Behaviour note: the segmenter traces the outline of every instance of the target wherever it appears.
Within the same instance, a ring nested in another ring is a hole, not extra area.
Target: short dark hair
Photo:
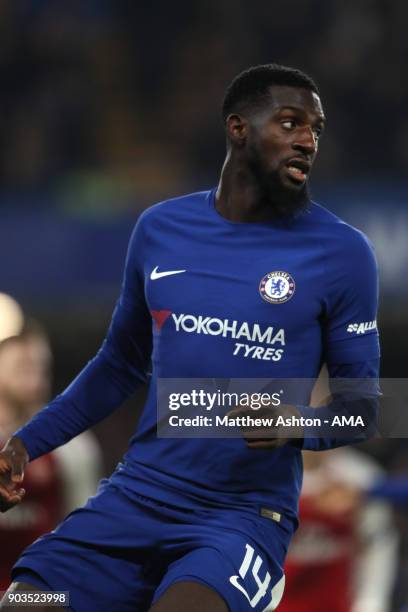
[[[300,70],[272,63],[272,64],[259,65],[251,67],[237,75],[230,84],[226,91],[222,106],[222,116],[225,123],[227,116],[233,112],[243,111],[258,107],[264,103],[269,96],[269,88],[274,85],[283,85],[308,89],[319,95],[318,87],[312,78]]]

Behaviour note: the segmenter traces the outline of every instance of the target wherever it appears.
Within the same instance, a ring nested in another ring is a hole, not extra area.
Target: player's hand
[[[228,413],[229,417],[233,418],[241,416],[251,416],[252,418],[269,419],[273,419],[273,424],[257,427],[242,427],[242,434],[248,448],[255,449],[276,449],[283,446],[292,440],[303,438],[303,428],[300,426],[282,425],[277,423],[277,418],[280,416],[286,419],[293,417],[301,417],[298,410],[295,406],[284,404],[277,406],[272,406],[263,407],[257,410],[246,407],[237,407]]]
[[[17,437],[12,437],[0,452],[0,512],[5,512],[17,504],[21,502],[25,494],[25,490],[20,487],[24,477],[24,468],[30,459],[22,441]]]

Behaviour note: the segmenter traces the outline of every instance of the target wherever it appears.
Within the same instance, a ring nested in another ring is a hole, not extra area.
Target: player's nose
[[[294,150],[301,151],[304,155],[308,155],[310,156],[315,154],[317,150],[317,139],[313,131],[310,127],[305,126],[303,129],[297,132],[297,137],[292,146]]]

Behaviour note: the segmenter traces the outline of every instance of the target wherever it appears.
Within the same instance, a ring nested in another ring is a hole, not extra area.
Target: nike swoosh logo
[[[229,580],[231,584],[243,593],[248,600],[249,602],[250,600],[250,598],[247,592],[243,586],[238,582],[239,578],[239,576],[237,575],[232,575],[234,576],[230,576]]]
[[[186,272],[186,270],[173,270],[161,272],[158,272],[158,266],[156,266],[152,271],[150,275],[150,279],[152,280],[156,280],[167,276],[178,274]]]

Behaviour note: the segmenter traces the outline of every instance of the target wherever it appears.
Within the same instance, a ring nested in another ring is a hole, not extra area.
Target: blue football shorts
[[[269,612],[275,609],[281,599],[284,587],[283,564],[293,529],[290,521],[277,522],[262,515],[258,507],[248,511],[204,507],[198,510],[181,509],[149,499],[103,480],[95,496],[90,498],[85,506],[74,511],[52,532],[38,539],[26,549],[12,570],[12,580],[34,584],[46,590],[69,591],[70,609],[76,612],[99,612],[104,609],[119,612],[145,612],[173,584],[182,581],[198,582],[216,591],[224,600],[231,612]]]

